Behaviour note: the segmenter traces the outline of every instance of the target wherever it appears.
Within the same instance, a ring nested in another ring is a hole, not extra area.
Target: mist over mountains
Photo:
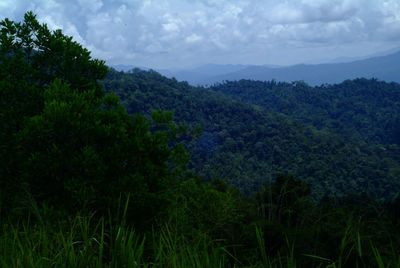
[[[193,85],[211,85],[225,81],[233,81],[243,79],[248,79],[265,81],[272,80],[287,82],[297,81],[302,80],[310,85],[316,85],[338,83],[348,79],[353,79],[362,77],[367,78],[376,78],[388,82],[400,82],[400,51],[386,55],[373,57],[349,62],[317,64],[302,64],[290,66],[262,65],[228,65],[208,64],[189,69],[179,70],[156,70],[160,73],[170,78],[174,77],[179,81],[186,81]],[[114,67],[118,70],[126,71],[133,68],[133,66],[125,66],[119,65]]]

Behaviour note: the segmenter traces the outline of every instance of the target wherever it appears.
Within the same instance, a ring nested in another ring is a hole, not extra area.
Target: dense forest
[[[89,51],[58,30],[50,31],[46,24],[40,24],[33,13],[28,12],[21,23],[5,19],[0,23],[0,267],[390,267],[400,267],[400,198],[398,194],[400,181],[398,128],[399,110],[399,85],[362,79],[312,88],[301,82],[287,83],[247,81],[227,82],[210,88],[192,87],[187,83],[166,78],[155,72],[135,69],[127,73],[109,70],[103,61],[92,58]]]
[[[374,79],[361,79],[347,80],[340,84],[311,87],[300,81],[290,83],[271,81],[265,82],[259,81],[243,80],[214,85],[211,89],[228,95],[236,100],[260,106],[270,112],[281,113],[300,120],[305,123],[310,124],[319,130],[324,129],[355,140],[361,140],[367,143],[380,144],[386,147],[395,144],[400,145],[400,85],[396,83],[388,83]]]
[[[301,82],[291,84],[285,83],[250,81],[229,82],[210,88],[194,88],[186,83],[166,78],[155,72],[136,69],[128,73],[118,72],[110,70],[106,79],[101,82],[107,91],[116,93],[129,113],[151,115],[152,110],[173,110],[176,122],[194,127],[200,125],[203,129],[202,136],[188,147],[192,155],[190,166],[195,174],[199,174],[207,179],[220,178],[247,194],[254,192],[262,183],[272,181],[277,173],[290,173],[312,186],[314,197],[320,198],[325,195],[338,197],[355,192],[366,192],[378,198],[391,199],[396,195],[400,185],[400,149],[394,141],[396,136],[396,121],[400,112],[400,86],[394,83],[390,84],[373,80],[362,80],[346,81],[339,85],[331,86],[328,91],[325,87],[312,88]]]

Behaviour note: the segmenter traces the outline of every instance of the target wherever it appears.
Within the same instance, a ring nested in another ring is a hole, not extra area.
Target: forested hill
[[[329,131],[370,143],[381,144],[385,146],[392,144],[400,144],[400,85],[396,83],[388,83],[372,79],[357,79],[353,80],[347,80],[339,84],[312,87],[302,82],[295,82],[291,83],[270,81],[265,82],[248,80],[243,80],[219,84],[209,88],[215,91],[224,93],[235,99],[246,103],[258,105],[271,112],[282,113],[291,117],[299,119],[304,123],[311,124],[318,129],[325,129]]]
[[[306,119],[306,115],[312,115],[312,100],[316,98],[314,105],[317,106],[318,98],[322,98],[329,105],[340,105],[342,101],[327,98],[313,94],[311,89],[302,83],[290,84],[278,84],[271,82],[280,98],[273,108],[265,108],[267,101],[256,106],[251,103],[250,98],[253,94],[249,93],[249,99],[242,98],[249,104],[234,100],[227,95],[216,91],[217,87],[211,89],[191,87],[188,83],[169,79],[153,71],[143,71],[136,69],[128,73],[110,71],[106,79],[102,82],[106,90],[117,94],[130,114],[139,113],[150,115],[153,110],[173,110],[175,120],[192,128],[196,125],[202,125],[203,133],[196,143],[187,145],[192,155],[190,167],[194,172],[208,179],[221,178],[249,194],[261,183],[270,181],[277,172],[293,173],[297,178],[311,184],[316,198],[326,194],[340,196],[346,193],[367,191],[378,197],[391,198],[400,187],[400,171],[398,159],[398,147],[390,145],[384,147],[378,143],[371,143],[341,135],[332,129],[314,123],[323,120],[324,106],[320,107],[314,118]],[[251,92],[251,82],[247,81],[248,85],[240,88],[239,92]],[[285,88],[296,88],[298,95],[290,95]],[[220,90],[229,93],[233,92],[222,90],[223,86],[235,85],[227,83],[220,86]],[[377,81],[363,81],[368,84]],[[293,110],[284,114],[285,109]],[[361,82],[356,80],[351,82],[355,84]],[[303,118],[296,114],[304,114]],[[237,85],[244,84],[242,80]],[[296,111],[290,105],[295,105]],[[236,98],[243,99],[237,94]]]

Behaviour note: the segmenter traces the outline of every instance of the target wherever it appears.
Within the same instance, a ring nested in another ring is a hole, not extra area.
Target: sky
[[[159,69],[185,68],[208,63],[223,64],[248,64],[261,65],[265,64],[288,65],[303,63],[321,63],[345,57],[361,57],[400,47],[400,0],[213,0],[27,0],[0,0],[0,20],[7,18],[16,21],[22,21],[25,11],[33,11],[41,23],[46,23],[51,30],[60,29],[92,52],[92,57],[105,60],[108,65],[129,65]]]

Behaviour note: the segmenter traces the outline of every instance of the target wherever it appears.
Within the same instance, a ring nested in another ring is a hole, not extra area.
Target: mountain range
[[[301,64],[290,66],[264,65],[229,65],[207,64],[192,68],[176,70],[155,70],[169,78],[175,77],[179,81],[186,81],[192,85],[200,85],[204,86],[211,85],[225,81],[235,81],[243,79],[247,79],[265,81],[273,80],[286,82],[290,82],[302,80],[312,86],[316,85],[338,83],[348,79],[353,79],[362,77],[367,78],[376,78],[388,82],[400,82],[400,51],[382,56],[376,56],[365,59],[360,59],[348,62],[336,63],[314,64]],[[126,71],[135,67],[118,65],[119,66],[112,66],[118,70]]]

